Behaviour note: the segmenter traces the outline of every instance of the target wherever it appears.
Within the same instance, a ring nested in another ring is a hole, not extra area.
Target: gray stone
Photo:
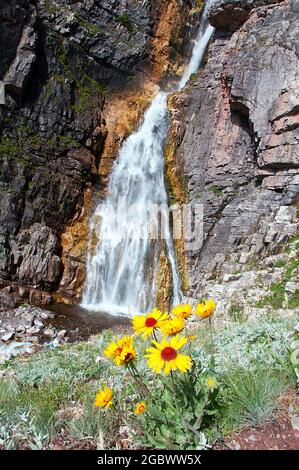
[[[45,337],[46,336],[54,337],[55,335],[56,334],[54,329],[50,328],[46,328],[43,333],[44,333]]]
[[[26,313],[22,315],[22,317],[28,324],[32,325],[33,322],[35,318],[35,314],[30,312],[26,312]]]
[[[11,340],[11,338],[12,340],[14,336],[14,332],[9,332],[5,334],[4,334],[1,339],[2,339],[3,342],[7,342]]]
[[[39,326],[34,325],[34,326],[31,327],[26,330],[26,334],[32,335],[36,335],[36,334],[40,333],[41,329]]]
[[[35,53],[37,36],[34,28],[36,17],[35,9],[31,6],[31,16],[29,24],[25,25],[22,34],[15,58],[4,78],[6,90],[14,96],[19,96],[25,88],[29,80],[32,67],[36,58],[36,54]]]
[[[39,343],[39,339],[38,336],[34,336],[28,335],[27,337],[25,334],[22,338],[22,339],[24,342],[35,343]]]
[[[291,421],[292,428],[296,431],[299,431],[299,416],[292,416]]]
[[[60,339],[64,338],[66,336],[67,332],[67,330],[63,329],[64,330],[60,330],[57,334],[57,337]]]
[[[239,274],[225,274],[223,277],[223,281],[226,282],[236,281],[240,279],[241,277],[241,273],[237,273]]]
[[[286,293],[293,294],[299,289],[299,284],[295,282],[287,282],[285,288]]]

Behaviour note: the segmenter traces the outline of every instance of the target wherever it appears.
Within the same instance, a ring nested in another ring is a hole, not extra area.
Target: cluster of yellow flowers
[[[140,315],[133,317],[132,325],[136,335],[141,335],[144,339],[151,337],[152,346],[146,349],[145,359],[147,359],[148,367],[156,373],[162,372],[166,375],[173,371],[178,370],[184,373],[190,370],[191,366],[191,357],[180,353],[180,350],[189,340],[195,338],[188,336],[179,336],[186,326],[186,320],[192,315],[193,307],[188,304],[174,306],[172,310],[172,316],[156,308],[145,315]],[[104,351],[104,355],[111,360],[118,366],[129,366],[133,367],[134,361],[137,356],[136,350],[134,346],[134,336],[125,336],[109,344]],[[197,305],[194,310],[195,315],[201,318],[209,318],[214,312],[216,308],[216,303],[212,298]],[[113,404],[113,393],[109,387],[105,386],[97,395],[95,401],[95,406],[107,408]],[[141,402],[136,405],[135,414],[143,414],[146,410],[146,406],[145,402]],[[158,342],[156,334],[159,330],[162,334],[162,339]]]

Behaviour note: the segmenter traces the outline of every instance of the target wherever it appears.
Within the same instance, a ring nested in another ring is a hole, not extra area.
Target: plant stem
[[[145,398],[144,389],[144,385],[140,380],[140,376],[137,370],[133,364],[127,364],[128,369],[130,372],[137,386],[139,392],[142,398]]]
[[[215,349],[213,338],[213,332],[212,321],[211,317],[209,317],[209,321],[210,335],[210,336],[211,351],[214,355]]]

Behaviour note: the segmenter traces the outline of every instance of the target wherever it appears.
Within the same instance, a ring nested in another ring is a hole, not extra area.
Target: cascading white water
[[[98,205],[91,221],[85,287],[82,306],[87,309],[119,314],[131,314],[144,311],[152,307],[155,301],[155,278],[159,257],[160,245],[158,241],[148,237],[148,227],[149,213],[153,213],[153,207],[159,206],[160,225],[157,220],[151,220],[151,227],[157,230],[159,225],[161,239],[163,240],[172,273],[173,303],[178,303],[181,298],[180,278],[178,272],[168,219],[168,201],[164,177],[164,166],[163,147],[167,134],[167,93],[159,92],[144,115],[143,121],[136,133],[132,134],[124,143],[112,171],[106,200]],[[199,33],[194,46],[191,60],[177,88],[178,91],[183,88],[192,74],[198,70],[213,29],[208,23],[204,13]],[[95,237],[98,243],[93,247]]]

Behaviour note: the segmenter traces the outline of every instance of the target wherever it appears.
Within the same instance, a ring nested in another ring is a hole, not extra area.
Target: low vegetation
[[[245,426],[255,426],[272,420],[278,397],[290,388],[295,388],[298,340],[294,340],[294,328],[297,318],[266,315],[252,321],[240,322],[233,320],[224,327],[212,326],[211,319],[213,304],[200,304],[196,312],[200,322],[184,308],[178,309],[171,318],[167,317],[155,329],[153,322],[161,317],[157,310],[145,317],[137,317],[133,323],[135,336],[115,337],[112,331],[106,331],[86,342],[66,345],[54,350],[48,350],[26,358],[17,358],[2,365],[0,371],[0,447],[8,449],[52,449],[57,440],[70,443],[77,448],[87,447],[100,449],[135,448],[203,448],[212,445],[217,439]],[[160,354],[165,348],[170,354],[172,349],[177,350],[176,360],[167,362],[169,358]]]

